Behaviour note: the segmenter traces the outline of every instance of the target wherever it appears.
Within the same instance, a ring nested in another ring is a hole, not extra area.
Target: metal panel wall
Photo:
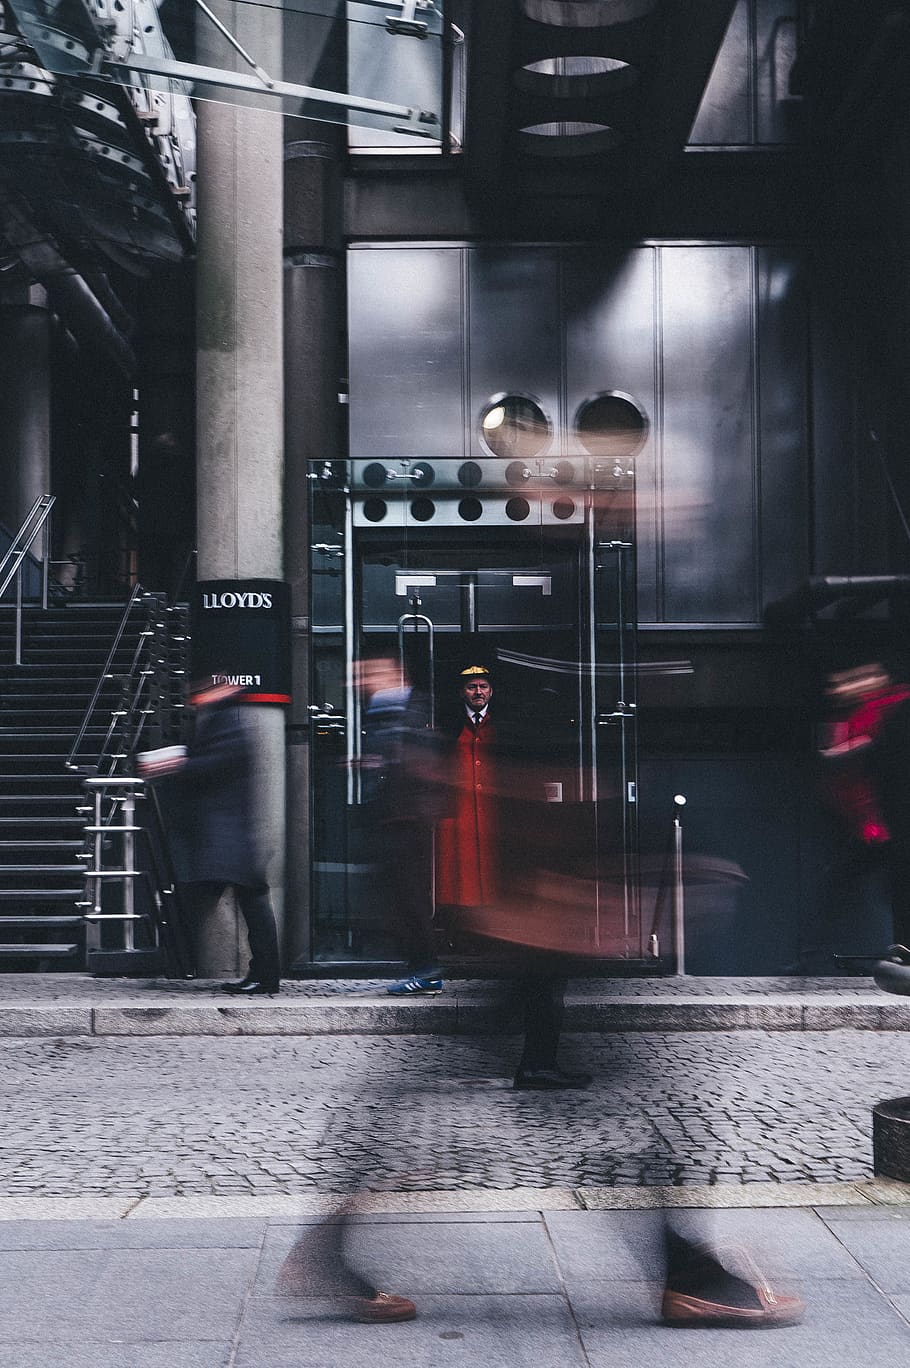
[[[795,254],[780,248],[760,248],[756,254],[758,345],[758,385],[760,462],[761,562],[761,598],[764,606],[788,593],[810,573],[807,414],[807,296],[802,263]]]
[[[349,254],[350,423],[350,453],[356,457],[458,457],[464,454],[465,440],[462,321],[464,313],[461,249],[415,249],[404,248],[357,249]]]
[[[640,408],[648,422],[647,440],[636,458],[640,621],[694,624],[759,623],[764,605],[795,587],[810,569],[807,453],[808,293],[798,255],[782,248],[700,244],[606,250],[589,247],[401,247],[351,252],[351,443],[355,491],[367,460],[429,460],[435,476],[415,514],[396,480],[388,495],[390,526],[475,526],[478,531],[516,524],[505,510],[502,461],[489,455],[479,437],[482,410],[493,397],[511,391],[537,398],[555,426],[553,439],[539,466],[544,473],[512,493],[531,497],[527,525],[553,520],[536,499],[553,485],[547,473],[554,459],[582,460],[575,420],[584,404],[602,393],[624,393]],[[844,509],[842,530],[826,508],[822,516],[823,568],[844,570],[851,551],[850,461],[836,465],[832,465],[827,498]],[[461,448],[467,446],[483,472],[479,486],[463,491],[484,503],[483,512],[469,522],[459,513]],[[853,447],[837,409],[836,368],[821,366],[826,412],[836,416],[837,448]]]
[[[557,250],[476,247],[468,255],[469,289],[469,436],[471,456],[490,456],[479,436],[482,413],[494,397],[511,392],[531,397],[541,406],[553,429],[553,439],[542,455],[562,454],[561,434],[565,425],[560,396],[561,320],[559,254]]]
[[[587,401],[605,392],[622,392],[638,406],[649,424],[648,440],[635,459],[639,543],[638,572],[639,613],[643,620],[653,620],[657,610],[657,518],[655,454],[659,440],[656,337],[655,326],[656,249],[644,247],[606,253],[601,249],[566,249],[564,256],[566,410],[568,419],[567,451],[582,451],[573,428],[580,409]]]
[[[661,249],[661,333],[663,364],[663,450],[659,475],[662,542],[662,592],[658,617],[677,622],[753,623],[761,616],[757,590],[758,532],[756,444],[754,440],[753,253],[749,247],[677,247]]]
[[[875,357],[868,354],[868,334],[857,326],[857,313],[866,303],[860,299],[864,266],[856,260],[856,247],[845,243],[840,253],[813,265],[812,313],[810,322],[813,365],[812,415],[813,429],[813,574],[866,574],[887,572],[890,566],[888,539],[889,495],[869,432],[870,425],[881,432],[882,398],[876,391],[883,379]]]

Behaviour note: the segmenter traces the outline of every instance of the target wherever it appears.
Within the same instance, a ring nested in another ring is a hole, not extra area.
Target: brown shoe
[[[779,1327],[797,1324],[802,1319],[805,1308],[801,1298],[776,1294],[766,1286],[757,1286],[753,1288],[757,1305],[751,1306],[734,1305],[715,1302],[666,1289],[662,1298],[661,1317],[665,1324],[682,1327],[721,1327],[754,1326]]]
[[[743,1276],[731,1273],[710,1249],[693,1245],[675,1232],[669,1230],[666,1235],[669,1269],[662,1301],[661,1314],[664,1323],[675,1326],[733,1327],[740,1326],[784,1326],[796,1324],[802,1319],[805,1308],[800,1297],[776,1293],[745,1249],[729,1249],[729,1256],[735,1258]]]
[[[401,1322],[415,1319],[417,1312],[416,1305],[406,1297],[378,1292],[371,1298],[353,1298],[352,1314],[358,1321],[375,1324]]]

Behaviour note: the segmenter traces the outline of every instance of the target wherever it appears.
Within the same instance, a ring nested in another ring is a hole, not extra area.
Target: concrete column
[[[37,498],[51,491],[51,318],[43,288],[37,285],[23,290],[21,299],[0,309],[0,354],[4,356],[3,382],[0,392],[0,521],[15,533]]]
[[[200,578],[284,577],[283,526],[282,122],[279,114],[203,101],[198,104],[198,196],[199,230],[197,290],[197,493],[198,573]],[[285,800],[285,717],[281,708],[265,706],[248,709],[257,737],[259,779],[256,812],[270,857],[269,876],[280,930],[283,924]],[[244,937],[237,932],[237,911],[224,900],[202,930],[199,949],[201,975],[228,975],[246,967]],[[235,11],[250,11],[246,32],[237,34],[251,49],[266,56],[255,32],[257,6],[234,6]]]

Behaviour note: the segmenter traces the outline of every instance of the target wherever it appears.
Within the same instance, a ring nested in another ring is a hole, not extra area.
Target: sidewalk
[[[576,980],[569,992],[569,1053],[596,1076],[591,1089],[572,1095],[514,1093],[508,1085],[514,1046],[480,1034],[497,1018],[496,985],[459,981],[435,999],[398,1003],[379,981],[290,981],[277,998],[234,1004],[211,983],[96,980],[79,974],[0,977],[0,1083],[9,1102],[0,1122],[0,1149],[9,1156],[0,1185],[0,1368],[499,1368],[830,1368],[873,1368],[910,1361],[910,1186],[870,1178],[870,1103],[905,1090],[909,1001],[881,994],[868,980]],[[778,1289],[798,1291],[808,1305],[803,1325],[776,1331],[672,1330],[658,1324],[660,1206],[671,1207],[703,1237],[745,1245]],[[299,1237],[339,1208],[355,1186],[352,1259],[378,1285],[417,1302],[417,1321],[384,1327],[355,1324],[315,1283],[290,1296],[275,1287],[278,1268]],[[684,1157],[672,1187],[647,1186],[657,1141]]]
[[[485,1211],[483,1194],[472,1193],[473,1209],[445,1212],[408,1193],[411,1210],[394,1211],[394,1193],[376,1198],[380,1208],[355,1219],[351,1251],[359,1267],[385,1289],[411,1297],[418,1304],[418,1320],[399,1325],[367,1326],[351,1322],[336,1304],[319,1296],[279,1295],[275,1278],[285,1256],[313,1219],[295,1198],[269,1217],[255,1211],[217,1219],[196,1216],[157,1218],[139,1208],[119,1219],[0,1221],[0,1269],[6,1289],[0,1314],[1,1368],[341,1368],[456,1365],[463,1368],[676,1368],[683,1364],[706,1368],[798,1368],[847,1363],[856,1368],[904,1363],[910,1354],[910,1208],[877,1204],[850,1191],[860,1205],[835,1205],[833,1192],[797,1208],[730,1208],[705,1215],[687,1210],[678,1217],[719,1241],[745,1244],[778,1289],[799,1291],[808,1307],[799,1327],[765,1331],[668,1329],[655,1319],[660,1290],[659,1222],[646,1210],[592,1211],[570,1206],[555,1192],[541,1193],[538,1207]]]
[[[212,981],[102,979],[80,974],[0,974],[0,1036],[174,1035],[468,1034],[502,1029],[507,1020],[495,985],[477,980],[449,981],[437,997],[399,1000],[388,996],[386,980],[286,980],[279,995],[240,1002],[225,996]],[[910,1031],[910,1000],[883,993],[865,978],[683,978],[651,979],[575,979],[569,985],[565,1025],[566,1032],[771,1030],[798,1031],[840,1029]]]

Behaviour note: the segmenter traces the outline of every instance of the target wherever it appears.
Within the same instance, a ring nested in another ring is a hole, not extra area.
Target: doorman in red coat
[[[493,719],[493,685],[488,667],[479,664],[468,666],[459,677],[459,694],[462,712],[450,760],[451,804],[454,814],[439,824],[437,835],[437,904],[453,909],[457,926],[459,910],[475,932],[482,934],[484,925],[495,940],[496,906],[503,892],[502,843],[500,825],[504,798],[516,782],[517,745],[507,740],[508,726]],[[588,1087],[591,1075],[564,1071],[557,1062],[566,979],[552,956],[533,951],[520,942],[514,949],[517,992],[525,1029],[524,1047],[513,1085],[522,1091]]]
[[[439,905],[461,908],[484,907],[495,901],[498,888],[498,854],[496,786],[496,727],[489,710],[493,692],[488,669],[477,664],[461,672],[459,692],[463,707],[452,756],[450,772],[452,815],[439,824],[437,838],[437,901]]]

